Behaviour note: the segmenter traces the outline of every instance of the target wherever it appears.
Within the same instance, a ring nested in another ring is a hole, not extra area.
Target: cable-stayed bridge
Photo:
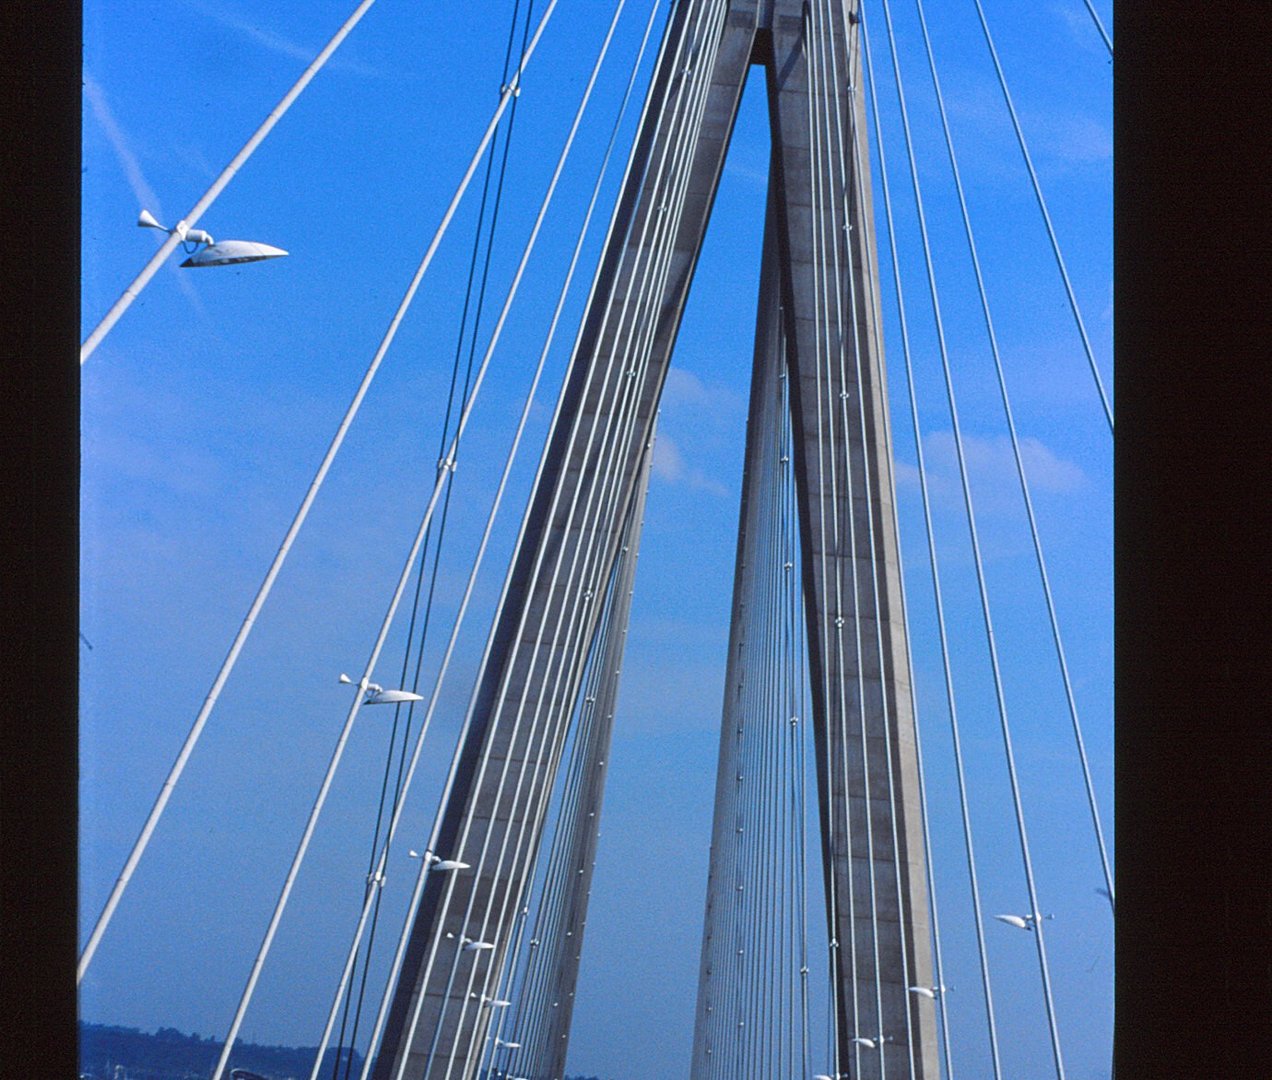
[[[653,847],[662,921],[693,921],[699,942],[679,955],[684,982],[614,963],[589,1061],[660,994],[683,1001],[684,1047],[649,1029],[646,1055],[611,1051],[613,1075],[908,1077],[1079,1075],[1108,1066],[1113,887],[1108,832],[1108,466],[1113,431],[1105,305],[1099,182],[1067,183],[1057,208],[1054,125],[1040,153],[1008,72],[1032,30],[983,5],[709,0],[591,5],[521,0],[476,17],[486,101],[465,113],[440,67],[409,109],[439,143],[428,180],[450,190],[397,205],[395,239],[408,255],[392,300],[333,270],[341,298],[374,333],[359,348],[334,308],[309,315],[321,330],[268,348],[341,354],[315,366],[354,395],[330,426],[289,521],[267,479],[286,443],[277,430],[241,453],[241,478],[220,487],[235,527],[216,543],[255,549],[259,507],[280,524],[261,565],[166,606],[164,583],[214,570],[218,545],[162,543],[132,521],[136,613],[152,604],[149,641],[115,638],[92,590],[113,588],[102,539],[127,535],[123,509],[93,499],[125,461],[135,483],[210,499],[221,464],[199,438],[172,438],[180,458],[150,465],[111,432],[112,411],[155,415],[152,387],[121,374],[129,349],[160,359],[139,337],[147,305],[86,337],[85,393],[104,413],[89,422],[87,500],[109,520],[87,531],[86,654],[87,759],[117,771],[109,683],[141,664],[164,674],[137,696],[160,702],[166,741],[197,651],[210,655],[210,675],[150,804],[125,823],[117,873],[86,862],[83,998],[111,1009],[144,926],[183,922],[184,980],[241,957],[236,987],[219,989],[227,1032],[215,1079],[230,1073],[237,1038],[283,1014],[321,1048],[357,1047],[368,1077],[563,1077],[576,1019],[587,1012],[588,961],[624,928],[596,922],[633,884],[604,893],[603,795],[622,758],[627,687],[671,722],[631,775],[646,804],[612,851],[630,867]],[[392,81],[353,45],[382,18],[381,43],[405,30],[362,3],[208,192],[240,191],[294,122],[309,125],[291,152],[292,211],[326,181],[312,100],[329,77]],[[291,359],[257,382],[208,369],[168,399],[187,437],[213,395],[232,444],[267,416],[294,439],[312,422],[311,373]],[[1107,80],[1111,46],[1095,8],[1077,3],[1043,35],[1042,59],[1066,40],[1087,84]],[[244,285],[289,325],[307,320],[279,281],[301,263],[302,242],[288,262],[182,288],[205,318],[213,289]],[[139,200],[149,185],[97,82],[88,97]],[[662,484],[681,490],[679,551],[660,555],[648,525]],[[708,446],[713,429],[732,450],[740,487],[726,489],[681,448]],[[722,625],[712,663],[686,664],[691,625],[715,604]],[[232,368],[255,335],[216,314],[204,335]],[[364,172],[419,168],[381,134],[370,141],[390,162],[346,145]],[[642,628],[658,617],[673,628],[668,654],[640,671]],[[698,820],[657,791],[678,770],[700,794]],[[195,642],[220,601],[241,610],[217,647]],[[377,208],[361,206],[323,259],[358,245]],[[1071,170],[1106,166],[1097,134],[1068,155]],[[229,193],[213,212],[206,194],[184,219],[190,229],[233,207]],[[639,597],[651,574],[672,587],[642,619]],[[712,269],[730,285],[705,311],[693,308]],[[1066,251],[1066,229],[1098,253]]]

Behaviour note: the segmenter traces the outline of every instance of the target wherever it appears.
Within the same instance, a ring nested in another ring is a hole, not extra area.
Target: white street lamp
[[[408,854],[412,858],[423,858],[432,870],[447,871],[470,869],[470,864],[450,859],[444,859],[430,851],[420,853],[411,849]]]
[[[362,0],[244,145],[185,216],[186,221],[197,221],[213,202],[320,69],[374,2],[374,0]],[[176,233],[170,233],[169,237],[118,299],[100,323],[81,346],[80,361],[82,365],[157,271],[179,242]],[[80,967],[85,969],[96,946],[96,939],[92,939]],[[224,1064],[217,1067],[218,1079]]]
[[[1037,914],[1029,914],[1022,916],[1011,914],[998,914],[994,918],[1014,927],[1032,932],[1039,918],[1054,919],[1054,915],[1041,916]]]
[[[289,255],[285,250],[255,241],[228,240],[217,243],[207,231],[187,227],[185,221],[180,221],[171,229],[164,227],[144,208],[138,218],[138,226],[153,228],[177,236],[190,257],[179,265],[191,268],[248,263]],[[200,244],[205,245],[202,249],[198,250]],[[195,247],[184,247],[192,243]]]
[[[408,691],[400,690],[387,690],[378,684],[370,682],[365,678],[356,683],[347,674],[341,673],[338,681],[343,684],[358,686],[367,693],[363,705],[386,704],[397,704],[407,702],[423,700],[422,696]]]

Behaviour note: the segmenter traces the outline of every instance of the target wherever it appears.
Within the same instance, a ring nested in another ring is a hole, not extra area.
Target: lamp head
[[[228,240],[212,244],[191,256],[179,265],[183,267],[195,268],[256,262],[288,255],[288,251],[269,245],[253,241]],[[188,239],[197,230],[192,230],[187,235]]]

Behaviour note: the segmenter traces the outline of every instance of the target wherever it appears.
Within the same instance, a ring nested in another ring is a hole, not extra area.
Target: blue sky
[[[380,0],[200,223],[216,236],[277,244],[291,257],[207,274],[165,267],[83,369],[81,931],[86,936],[496,101],[510,2],[443,7]],[[469,197],[449,233],[83,985],[87,1020],[222,1035],[226,1028],[347,705],[339,671],[364,661],[430,488],[477,199]],[[749,85],[663,401],[569,1067],[617,1080],[683,1075],[690,1050],[767,163],[763,85]],[[1112,840],[1111,442],[969,1],[933,0],[927,8],[1108,836]],[[894,6],[1071,1077],[1106,1076],[1111,1031],[1111,924],[912,7]],[[153,251],[158,235],[132,226],[143,204],[167,225],[194,202],[346,15],[352,3],[271,3],[266,9],[230,0],[84,5],[83,326],[85,335]],[[1080,0],[985,5],[1107,387],[1111,384],[1111,66]],[[891,89],[880,96],[987,911],[1023,911],[1017,856],[949,429]],[[456,602],[648,11],[632,2],[478,406],[457,483],[443,567],[440,627]],[[367,716],[356,730],[243,1034],[272,1043],[314,1043],[359,903],[386,733]],[[912,436],[891,289],[883,293],[918,702],[959,1063],[984,1061]],[[501,300],[612,9],[608,4],[564,0],[524,80],[491,295]],[[621,170],[610,177],[403,827],[422,836],[437,796]],[[1022,933],[991,927],[992,960],[1011,1077],[1050,1075],[1031,944]],[[868,7],[879,79],[890,79],[879,6]],[[386,889],[386,926],[400,926],[404,898]],[[392,636],[381,670],[401,664],[401,633]]]

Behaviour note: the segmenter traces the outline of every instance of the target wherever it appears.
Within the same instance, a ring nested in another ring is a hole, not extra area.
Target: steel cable
[[[1011,121],[1030,179],[1032,188],[1042,216],[1066,294],[1099,395],[1111,434],[1114,426],[1112,409],[1105,390],[1081,313],[1059,245],[1037,174],[1011,97],[997,51],[990,32],[980,0],[973,0],[984,36]]]
[[[918,176],[896,51],[888,0],[882,0],[894,70],[918,219],[947,400],[953,429],[956,455],[992,675],[1026,885],[1038,954],[1046,1015],[1058,1080],[1064,1080],[1064,1070],[1049,974],[1042,923],[1024,819],[996,644],[994,636],[980,548],[967,472],[966,458],[953,385]]]
[[[1007,388],[1001,357],[965,196],[921,0],[916,0],[918,13],[948,156],[958,199],[998,386],[1009,434],[1017,476],[1028,521],[1032,543],[1076,744],[1096,841],[1111,908],[1115,910],[1113,877],[1109,861],[1071,680],[1060,633],[1052,592],[1023,460],[1019,438]]]

